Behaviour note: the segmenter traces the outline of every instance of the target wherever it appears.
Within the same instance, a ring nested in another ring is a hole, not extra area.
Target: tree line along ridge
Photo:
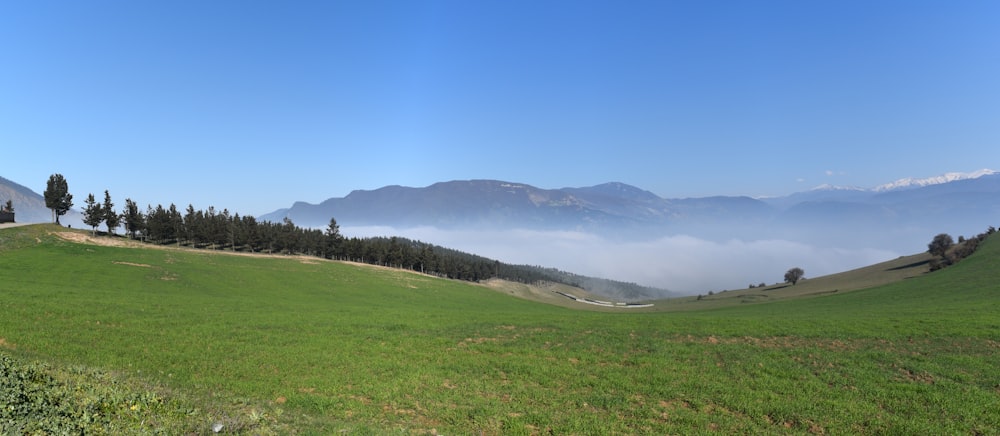
[[[103,202],[99,202],[92,193],[87,196],[83,213],[84,222],[96,237],[100,226],[106,226],[108,236],[115,236],[117,228],[124,227],[126,237],[147,243],[239,252],[314,256],[327,259],[356,262],[405,269],[447,278],[474,282],[494,278],[524,283],[551,282],[578,287],[590,291],[611,291],[625,298],[637,299],[654,295],[663,291],[633,283],[583,276],[555,269],[538,266],[510,264],[468,253],[402,237],[344,237],[336,220],[332,216],[325,230],[301,228],[286,217],[282,222],[261,221],[252,216],[242,216],[227,209],[220,211],[211,205],[207,210],[196,210],[191,204],[182,212],[175,204],[148,206],[144,212],[130,197],[121,211],[116,210],[110,194],[106,189]],[[52,210],[55,222],[74,205],[65,178],[55,173],[50,178],[45,194],[46,206]]]

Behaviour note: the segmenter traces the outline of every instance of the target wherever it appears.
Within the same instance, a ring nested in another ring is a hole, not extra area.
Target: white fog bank
[[[341,232],[348,237],[400,236],[495,259],[512,264],[525,264],[556,268],[573,273],[641,284],[691,295],[729,289],[742,289],[751,284],[780,282],[788,268],[797,267],[804,269],[807,277],[815,277],[844,271],[896,258],[902,254],[886,249],[819,247],[787,240],[760,240],[750,241],[735,239],[721,242],[705,240],[685,235],[668,236],[639,242],[610,240],[594,234],[570,231],[509,230],[501,231],[442,230],[430,227],[399,229],[387,227],[344,227]]]

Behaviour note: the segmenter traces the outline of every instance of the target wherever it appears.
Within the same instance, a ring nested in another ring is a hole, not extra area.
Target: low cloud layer
[[[398,229],[383,227],[347,227],[341,230],[348,237],[401,236],[496,259],[508,263],[546,266],[580,274],[636,283],[690,295],[728,289],[739,289],[751,284],[780,282],[788,268],[799,267],[805,270],[807,278],[845,271],[898,257],[900,254],[886,249],[819,247],[787,240],[743,240],[711,241],[685,235],[668,236],[646,241],[614,241],[589,233],[566,231],[511,230],[503,231],[465,231],[445,230],[429,227]]]

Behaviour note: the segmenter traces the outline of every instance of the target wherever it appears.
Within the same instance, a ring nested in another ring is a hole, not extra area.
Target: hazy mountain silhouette
[[[632,240],[684,234],[715,241],[779,239],[846,247],[881,247],[906,253],[918,250],[935,234],[972,235],[1000,223],[1000,173],[981,172],[974,178],[952,178],[929,184],[923,179],[910,183],[897,183],[870,189],[825,187],[774,198],[718,197],[667,199],[637,187],[615,182],[587,187],[544,189],[521,183],[491,180],[447,181],[420,188],[396,186],[354,191],[342,198],[331,198],[319,204],[296,202],[291,207],[263,215],[258,219],[280,221],[287,217],[299,226],[324,228],[333,216],[341,226],[386,226],[398,228],[431,227],[447,230],[499,230],[514,229],[579,231]],[[51,215],[41,195],[11,180],[0,178],[0,202],[13,201],[18,222],[51,222]],[[76,209],[60,219],[66,224],[80,226],[80,213]]]
[[[673,234],[688,234],[707,239],[721,240],[733,238],[756,240],[770,238],[851,245],[850,239],[862,239],[897,248],[899,238],[929,238],[937,233],[974,234],[1000,222],[1000,174],[990,173],[974,178],[923,185],[907,185],[891,190],[824,188],[773,198],[728,197],[724,196],[675,199],[665,199],[640,188],[621,183],[609,183],[588,187],[544,189],[521,183],[491,180],[448,181],[421,188],[395,186],[355,191],[343,198],[331,198],[319,204],[297,202],[292,207],[261,216],[265,220],[278,221],[288,218],[300,226],[324,227],[332,216],[343,226],[388,226],[402,228],[428,226],[443,229],[518,229],[583,231],[632,239]]]
[[[20,223],[36,223],[53,222],[51,209],[46,208],[44,197],[30,189],[13,181],[0,177],[0,203],[4,204],[10,199],[14,208],[16,221]],[[59,218],[63,225],[67,224],[82,228],[82,214],[74,210]]]

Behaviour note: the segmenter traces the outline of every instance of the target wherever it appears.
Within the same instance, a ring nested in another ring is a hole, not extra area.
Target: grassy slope
[[[482,282],[483,286],[504,294],[531,301],[579,310],[612,312],[635,311],[635,308],[616,308],[594,305],[570,299],[556,292],[560,292],[571,295],[577,298],[587,298],[600,301],[613,300],[608,297],[591,293],[581,288],[568,285],[550,282],[544,282],[533,284],[527,284],[505,280],[491,279]]]
[[[760,303],[819,296],[871,288],[913,278],[926,274],[929,270],[928,264],[932,257],[928,252],[914,255],[903,256],[896,259],[843,272],[804,280],[795,285],[780,283],[769,286],[720,292],[713,295],[702,295],[701,300],[694,297],[687,297],[656,301],[655,311],[705,310],[751,303]]]
[[[476,286],[402,273],[328,262],[225,256],[211,253],[105,247],[69,243],[46,236],[43,227],[0,230],[0,280],[4,309],[0,330],[7,352],[22,357],[108,369],[197,397],[205,407],[243,397],[285,426],[309,433],[388,431],[463,433],[686,433],[696,429],[754,433],[791,431],[935,433],[988,432],[1000,427],[1000,370],[994,356],[1000,351],[1000,299],[995,284],[1000,276],[1000,242],[991,237],[975,256],[943,271],[875,289],[757,305],[741,305],[704,312],[614,314],[576,311],[516,299]]]

